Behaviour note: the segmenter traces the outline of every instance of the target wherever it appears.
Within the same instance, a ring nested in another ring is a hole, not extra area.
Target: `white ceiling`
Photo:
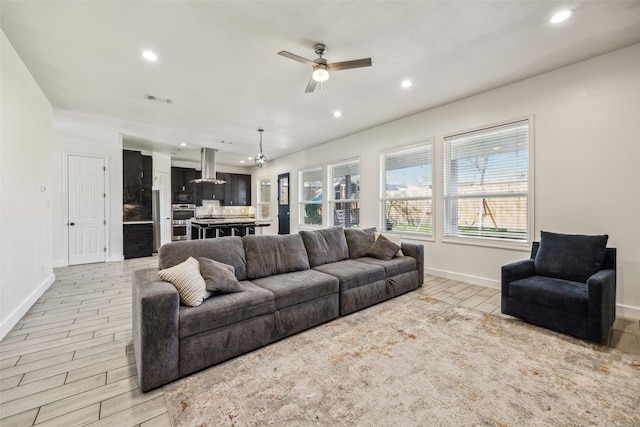
[[[1,27],[55,108],[111,118],[121,122],[126,145],[171,153],[177,159],[199,159],[199,147],[219,148],[218,163],[239,166],[258,151],[258,128],[264,128],[264,153],[271,159],[497,87],[640,42],[640,1],[218,1],[0,1]],[[334,72],[319,92],[304,94],[311,68],[276,54],[283,49],[313,60],[315,43],[326,43],[329,63],[371,57],[373,67]],[[571,19],[557,26],[548,22],[551,15],[565,6],[576,11]],[[155,51],[160,58],[153,64],[140,56],[145,48]],[[173,100],[170,105],[147,101],[145,94]],[[405,78],[415,82],[410,89],[401,89],[399,85]],[[333,110],[342,110],[342,118],[332,117]],[[178,148],[179,142],[187,142],[188,148]]]

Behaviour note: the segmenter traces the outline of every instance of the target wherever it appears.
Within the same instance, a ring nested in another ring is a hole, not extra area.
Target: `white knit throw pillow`
[[[164,280],[171,282],[176,288],[179,294],[182,304],[189,306],[199,306],[207,298],[212,294],[206,290],[206,283],[200,273],[200,268],[198,260],[190,256],[186,261],[172,267],[158,271],[159,276]]]

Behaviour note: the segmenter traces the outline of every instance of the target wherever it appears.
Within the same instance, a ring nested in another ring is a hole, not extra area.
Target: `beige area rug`
[[[419,290],[317,327],[165,386],[164,390],[173,426],[554,426],[640,426],[640,359],[609,348],[591,344],[526,324],[443,303],[420,295]]]

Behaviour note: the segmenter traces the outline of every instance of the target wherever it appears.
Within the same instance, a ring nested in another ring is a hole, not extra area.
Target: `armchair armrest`
[[[501,272],[501,282],[502,298],[504,299],[509,296],[509,284],[514,281],[517,280],[532,276],[535,272],[534,263],[534,259],[527,259],[525,260],[518,261],[502,266]]]
[[[422,286],[424,282],[424,246],[420,244],[415,244],[404,242],[401,244],[401,248],[404,255],[409,256],[415,258],[417,262],[417,266],[419,277],[419,286]]]
[[[161,280],[158,276],[156,268],[149,268],[134,271],[132,287],[132,321],[133,343],[140,387],[143,393],[178,378],[179,374],[179,340],[178,335],[179,295],[173,284]]]
[[[611,268],[606,270],[601,270],[588,278],[586,284],[587,288],[588,310],[588,333],[592,340],[601,342],[609,331],[609,326],[614,322],[616,311],[616,271]]]

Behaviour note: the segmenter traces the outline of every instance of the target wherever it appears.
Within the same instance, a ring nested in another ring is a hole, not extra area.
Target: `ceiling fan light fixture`
[[[316,67],[315,68],[312,74],[314,80],[318,82],[324,82],[328,80],[329,78],[329,73],[325,66],[324,65],[320,65]]]
[[[263,154],[262,145],[262,135],[263,129],[257,129],[260,134],[260,140],[259,144],[260,152],[254,157],[254,161],[255,165],[259,168],[262,168],[266,166],[267,162],[267,157]]]

